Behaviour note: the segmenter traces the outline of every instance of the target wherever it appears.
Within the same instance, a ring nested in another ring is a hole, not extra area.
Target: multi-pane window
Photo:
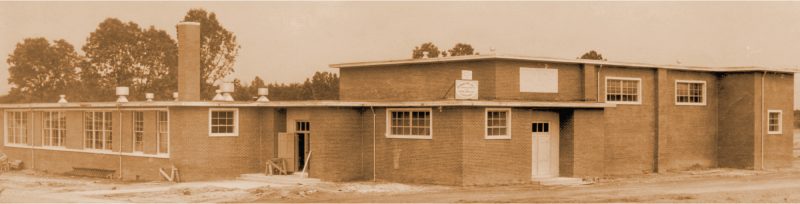
[[[210,136],[238,136],[238,109],[210,109]]]
[[[532,132],[536,133],[538,132],[545,133],[549,132],[549,123],[532,123]]]
[[[53,111],[55,112],[43,112],[43,146],[50,146],[61,147],[65,145],[66,131],[66,116],[64,112]]]
[[[641,80],[637,78],[614,78],[608,77],[606,83],[606,101],[608,102],[626,104],[637,104],[641,103],[641,98],[640,94],[641,86]]]
[[[306,121],[299,121],[297,122],[296,123],[296,132],[309,132],[310,130],[310,122]]]
[[[85,122],[84,120],[85,138],[85,148],[89,149],[112,150],[112,116],[111,112],[97,111],[88,111],[84,113]]]
[[[143,138],[144,140],[144,112],[138,111],[134,112],[133,113],[133,131],[134,135],[133,150],[135,152],[143,152],[144,143]]]
[[[510,109],[486,109],[486,133],[485,138],[487,139],[506,138],[510,138],[510,133],[509,129],[510,123]]]
[[[768,134],[782,134],[782,111],[780,110],[769,110],[768,113]]]
[[[430,109],[403,109],[391,110],[390,108],[388,115],[389,117],[387,122],[389,124],[387,137],[408,138],[422,138],[424,139],[431,138],[431,113]]]
[[[676,81],[676,104],[681,105],[701,105],[705,104],[705,82],[701,81]]]
[[[157,133],[158,145],[157,150],[158,148],[158,153],[163,154],[169,153],[169,120],[167,111],[157,111],[157,128],[158,132]]]
[[[28,112],[7,112],[6,114],[7,124],[6,122],[7,128],[7,141],[9,144],[28,145]]]

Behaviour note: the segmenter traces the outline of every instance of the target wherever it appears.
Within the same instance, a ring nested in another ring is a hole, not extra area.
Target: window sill
[[[236,133],[232,134],[210,134],[209,137],[238,137],[238,134],[234,134]]]
[[[783,135],[783,133],[781,132],[769,132],[766,134],[771,135]]]
[[[606,101],[605,103],[611,104],[626,105],[642,105],[642,102],[641,101],[637,102],[626,102],[610,101]]]
[[[386,135],[386,138],[401,139],[424,139],[431,140],[432,138],[432,136],[411,135]]]
[[[680,103],[676,102],[675,105],[678,106],[705,106],[708,104],[704,103]]]
[[[63,150],[67,148],[64,146],[45,146],[47,145],[43,146],[42,145],[41,149],[58,150]]]
[[[8,147],[15,147],[28,148],[32,147],[31,145],[23,144],[19,144],[7,143],[3,146]]]
[[[485,135],[484,138],[484,139],[489,140],[510,140],[511,138],[511,136],[510,135],[506,135],[492,136]]]

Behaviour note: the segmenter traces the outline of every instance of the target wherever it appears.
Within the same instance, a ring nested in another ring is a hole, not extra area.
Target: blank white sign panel
[[[532,68],[525,68],[521,67],[519,72],[520,74],[520,92],[545,93],[558,93],[558,69]]]

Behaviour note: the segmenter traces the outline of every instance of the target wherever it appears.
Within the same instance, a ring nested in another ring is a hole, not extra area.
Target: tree
[[[85,91],[91,90],[94,94],[87,93],[84,95],[93,100],[105,101],[114,99],[114,87],[121,86],[127,86],[131,88],[130,99],[143,99],[145,92],[156,93],[158,98],[171,98],[171,92],[177,89],[176,71],[177,67],[177,44],[165,31],[156,29],[152,26],[148,29],[141,29],[138,24],[131,22],[124,23],[116,18],[108,18],[99,24],[97,29],[91,33],[82,49],[86,54],[87,61],[82,66],[82,78],[92,80],[84,80]]]
[[[418,59],[423,57],[425,52],[428,52],[427,57],[430,58],[435,58],[439,56],[441,52],[439,50],[437,46],[436,46],[431,42],[426,42],[428,43],[423,43],[422,45],[415,47],[415,48],[412,52],[412,58],[414,59]]]
[[[580,59],[584,59],[601,60],[605,60],[602,55],[603,54],[600,54],[594,50],[592,50],[584,54],[580,57]]]
[[[470,55],[474,55],[474,50],[470,44],[460,43],[458,43],[451,49],[447,51],[450,53],[450,56],[459,56]]]
[[[316,72],[311,78],[309,86],[310,86],[311,98],[309,99],[316,100],[338,100],[339,84],[339,78],[336,74],[328,72]],[[309,82],[308,78],[306,81]]]
[[[201,93],[205,99],[209,99],[215,95],[215,89],[213,86],[214,82],[225,77],[234,71],[233,67],[240,48],[236,40],[236,36],[231,32],[224,28],[217,19],[215,13],[206,11],[202,9],[191,9],[185,15],[183,21],[190,22],[199,22],[201,25],[201,86]]]
[[[70,93],[76,89],[71,88],[78,83],[78,65],[81,59],[71,44],[62,39],[54,41],[51,45],[46,38],[28,38],[17,44],[15,50],[8,56],[7,61],[9,68],[9,77],[8,82],[11,87],[8,99],[12,99],[16,102],[54,102],[58,100],[58,95]]]

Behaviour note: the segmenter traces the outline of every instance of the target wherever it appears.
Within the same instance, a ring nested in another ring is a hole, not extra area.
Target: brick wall
[[[560,139],[561,143],[560,152],[560,175],[574,177],[597,177],[605,175],[604,169],[605,169],[604,155],[605,149],[605,120],[604,111],[600,109],[577,109],[575,110],[561,111],[560,115],[561,125],[561,135]]]
[[[786,97],[794,95],[794,79],[793,74],[785,74],[767,73],[764,79],[764,93],[765,100],[764,123],[764,167],[768,169],[792,167],[793,157],[793,125],[794,117],[793,113],[794,105],[793,97]],[[766,124],[766,115],[768,110],[782,110],[782,132],[779,134],[768,134]]]
[[[753,121],[756,116],[755,108],[756,104],[755,98],[756,82],[754,73],[730,73],[721,75],[720,80],[719,105],[719,116],[718,123],[719,127],[718,146],[718,161],[720,167],[747,168],[754,168],[754,133],[756,129]]]
[[[479,80],[479,94],[481,99],[491,99],[494,95],[494,62],[488,61],[471,61],[469,62],[441,63],[429,64],[399,65],[363,68],[346,68],[340,69],[340,100],[348,101],[359,100],[373,101],[390,100],[402,100],[406,101],[423,100],[437,100],[454,98],[454,84],[456,79],[461,79],[461,70],[473,70],[473,80]]]
[[[363,151],[362,147],[363,137],[361,129],[362,110],[351,108],[315,108],[310,110],[312,114],[310,119],[311,125],[311,145],[312,155],[310,161],[310,176],[332,181],[342,181],[363,180],[364,176],[362,170]]]
[[[498,60],[496,64],[496,74],[495,87],[496,99],[507,100],[521,100],[544,101],[580,101],[584,100],[582,83],[583,79],[583,72],[579,64],[567,64],[504,60]],[[558,69],[558,93],[526,93],[520,92],[520,78],[519,71],[520,67],[535,68],[551,68]]]

